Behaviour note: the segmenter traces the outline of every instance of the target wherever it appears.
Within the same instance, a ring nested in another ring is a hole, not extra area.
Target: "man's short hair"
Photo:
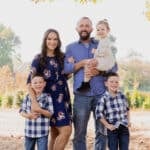
[[[86,16],[81,17],[78,21],[77,24],[78,25],[80,21],[86,19],[90,21],[90,22],[92,26],[92,22],[90,18]]]

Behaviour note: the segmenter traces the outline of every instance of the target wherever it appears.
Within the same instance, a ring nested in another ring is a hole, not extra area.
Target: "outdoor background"
[[[26,79],[29,72],[31,62],[35,55],[39,53],[44,32],[49,28],[54,28],[59,31],[62,42],[62,50],[65,52],[66,45],[73,41],[78,40],[78,35],[75,29],[77,21],[84,16],[88,16],[93,22],[93,31],[92,36],[95,36],[95,26],[98,21],[105,18],[109,21],[112,34],[116,37],[116,45],[118,49],[117,55],[117,59],[119,66],[119,74],[121,78],[121,85],[120,89],[125,92],[125,93],[128,98],[131,109],[131,120],[132,124],[131,131],[131,141],[130,150],[150,150],[150,69],[150,8],[150,0],[86,0],[12,0],[14,1],[6,0],[0,0],[0,86],[0,141],[0,150],[23,150],[23,137],[24,119],[19,116],[18,111],[23,98],[27,92],[26,83]],[[91,150],[93,144],[94,138],[93,123],[90,123],[88,133],[88,149]],[[68,81],[71,93],[72,93],[72,78]],[[71,141],[70,139],[67,149],[71,150]],[[92,118],[90,121],[93,122]]]

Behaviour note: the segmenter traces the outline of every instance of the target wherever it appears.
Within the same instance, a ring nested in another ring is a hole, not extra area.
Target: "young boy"
[[[37,146],[38,150],[47,150],[48,148],[48,141],[49,127],[50,117],[51,117],[53,113],[53,109],[52,100],[50,96],[48,94],[44,93],[43,92],[44,86],[45,88],[46,83],[44,80],[43,76],[39,74],[36,74],[32,77],[31,82],[31,86],[36,94],[37,100],[40,106],[40,110],[39,108],[38,112],[31,112],[31,100],[29,94],[27,95],[23,101],[22,105],[19,112],[20,112],[21,115],[26,118],[25,121],[25,150],[34,150],[35,146],[35,143],[37,143]]]
[[[119,90],[118,92],[119,84],[119,77],[117,73],[109,73],[108,75],[107,73],[107,78],[105,84],[107,88],[106,92],[104,94],[99,101],[96,107],[96,118],[100,120],[104,125],[107,129],[108,140],[108,144],[109,150],[118,150],[118,146],[119,148],[119,150],[128,150],[129,148],[129,132],[128,128],[130,125],[129,108],[127,100],[123,93],[122,94]]]

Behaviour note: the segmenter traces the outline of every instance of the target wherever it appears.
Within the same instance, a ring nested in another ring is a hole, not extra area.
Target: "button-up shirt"
[[[80,93],[76,91],[81,85],[81,84],[84,80],[84,67],[79,70],[75,72],[74,67],[75,64],[76,63],[84,59],[88,59],[93,58],[93,56],[92,49],[96,49],[98,44],[98,41],[92,38],[91,38],[90,42],[86,44],[85,44],[80,41],[75,42],[68,45],[66,49],[65,61],[64,68],[65,73],[74,73],[74,81],[73,85],[74,89],[74,93]],[[98,75],[93,77],[92,78],[90,81],[90,85],[91,89],[87,93],[83,94],[87,96],[92,96],[101,95],[103,94],[105,90],[104,81],[104,77],[102,75]],[[70,57],[73,57],[75,61],[76,62],[74,63],[68,61],[69,56]],[[113,67],[111,71],[117,72],[117,66]]]
[[[96,118],[99,119],[104,118],[106,119],[108,123],[113,124],[117,129],[121,123],[122,125],[126,126],[128,125],[128,120],[127,113],[129,110],[128,102],[125,96],[125,95],[120,92],[119,91],[115,97],[112,97],[108,91],[106,91],[103,96],[99,99],[96,109]]]
[[[25,136],[34,138],[41,137],[45,136],[49,134],[50,118],[45,117],[44,115],[40,115],[37,119],[25,119]],[[41,108],[47,110],[52,114],[53,114],[53,106],[51,96],[45,93],[42,93],[38,98],[37,96],[37,100]],[[23,101],[22,104],[22,105],[19,112],[30,113],[31,111],[31,100],[28,94]]]

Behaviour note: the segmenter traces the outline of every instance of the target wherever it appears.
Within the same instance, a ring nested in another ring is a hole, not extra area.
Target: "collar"
[[[38,97],[37,95],[37,100],[38,102],[42,100],[43,98],[44,96],[45,98],[45,94],[43,93],[41,93]]]
[[[89,43],[98,44],[98,40],[96,40],[93,36],[91,39],[90,37]],[[77,43],[82,44],[82,41],[80,40],[77,41],[79,42]]]
[[[114,99],[118,98],[119,94],[120,96],[120,91],[117,92],[116,96],[113,97],[108,91],[107,89],[105,93],[106,96],[112,98],[110,99]]]

